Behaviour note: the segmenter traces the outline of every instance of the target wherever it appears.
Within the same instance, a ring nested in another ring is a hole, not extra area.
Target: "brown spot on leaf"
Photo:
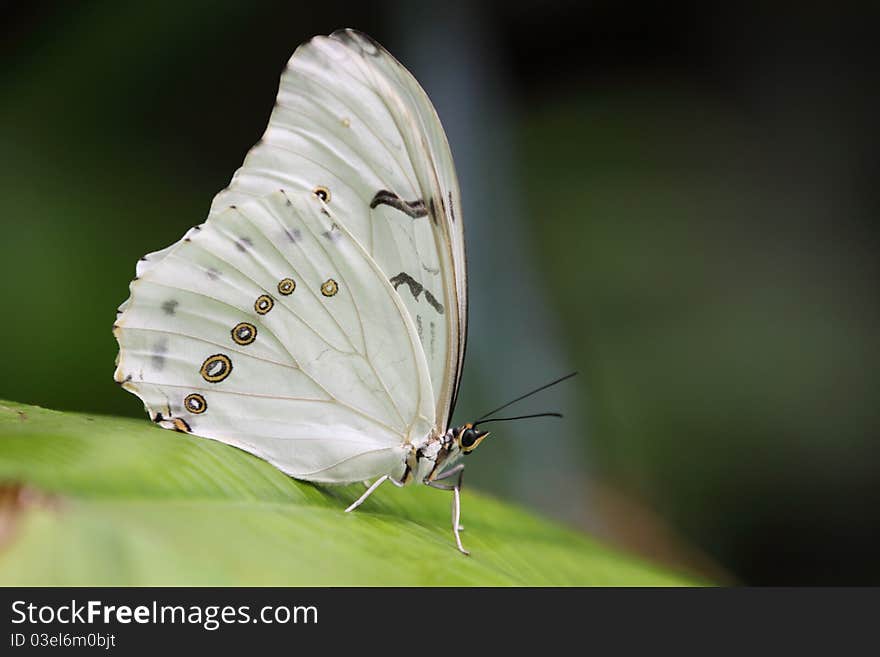
[[[61,505],[59,498],[18,482],[7,482],[0,485],[0,550],[5,549],[14,540],[25,513],[34,509],[46,509],[54,511],[59,510]]]

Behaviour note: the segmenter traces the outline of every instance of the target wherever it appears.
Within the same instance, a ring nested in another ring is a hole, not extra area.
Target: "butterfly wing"
[[[324,37],[316,37],[296,50],[283,74],[276,104],[262,140],[252,148],[228,188],[215,197],[211,214],[280,188],[318,193],[381,268],[400,295],[418,333],[431,373],[439,431],[445,431],[453,408],[462,367],[466,332],[467,304],[465,257],[458,184],[447,139],[432,104],[413,76],[383,48],[368,37],[349,29]]]
[[[160,424],[231,444],[261,457],[292,476],[315,481],[352,482],[384,474],[401,475],[410,445],[420,445],[435,426],[434,403],[429,371],[414,327],[400,298],[371,257],[335,217],[332,210],[313,194],[276,192],[217,213],[173,246],[145,258],[114,330],[121,347],[115,380],[142,399],[152,419]]]

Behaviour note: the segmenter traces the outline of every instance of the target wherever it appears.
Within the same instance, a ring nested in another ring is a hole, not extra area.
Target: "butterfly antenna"
[[[566,380],[575,376],[578,373],[575,371],[546,384],[540,387],[520,396],[513,400],[508,402],[489,412],[482,415],[475,423],[483,420],[489,416],[515,403]]]
[[[472,428],[475,428],[479,425],[490,422],[509,421],[545,417],[556,417],[561,418],[564,416],[560,413],[554,412],[544,412],[546,413],[541,413],[518,416],[514,417],[494,418],[490,418],[476,421],[472,424]]]

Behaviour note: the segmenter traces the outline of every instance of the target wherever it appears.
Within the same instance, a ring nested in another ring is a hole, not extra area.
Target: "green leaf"
[[[463,540],[472,553],[469,558],[456,551],[450,527],[450,495],[423,486],[379,489],[356,513],[342,513],[346,505],[364,490],[359,487],[320,487],[293,480],[265,462],[221,443],[160,429],[148,422],[59,412],[10,402],[0,402],[0,584],[5,585],[612,585],[677,585],[691,582],[615,552],[589,538],[466,488],[463,497]]]

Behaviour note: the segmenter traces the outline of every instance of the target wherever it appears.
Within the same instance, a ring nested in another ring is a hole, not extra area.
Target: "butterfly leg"
[[[396,480],[388,475],[384,475],[377,479],[374,483],[370,484],[366,481],[362,482],[367,488],[363,495],[346,509],[345,512],[351,512],[357,508],[383,483],[387,480],[394,484],[398,488],[406,486],[404,482]]]
[[[459,464],[447,471],[442,473],[435,478],[435,481],[443,480],[458,474],[458,477],[456,485],[460,493],[463,483],[463,476],[464,464]],[[457,524],[459,532],[464,530],[464,528],[459,521]],[[442,488],[446,490],[455,490],[449,486]]]
[[[356,509],[383,483],[390,478],[388,475],[383,475],[376,480],[358,499],[347,508],[346,507],[345,512],[350,512]]]
[[[453,493],[453,517],[452,522],[454,534],[458,548],[463,554],[468,555],[469,553],[463,546],[461,541],[460,534],[461,529],[460,520],[461,509],[460,492],[463,475],[464,464],[459,464],[445,472],[440,474],[432,481],[428,482],[429,486],[442,490],[451,490]],[[440,480],[449,478],[458,475],[458,477],[455,484],[451,485],[436,483]]]

